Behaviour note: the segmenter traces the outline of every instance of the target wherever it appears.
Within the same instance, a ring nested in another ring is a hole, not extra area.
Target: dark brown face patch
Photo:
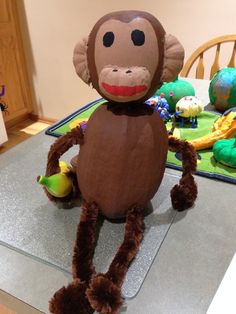
[[[164,37],[165,33],[160,23],[151,15],[145,12],[133,11],[126,11],[122,12],[116,12],[108,15],[100,19],[93,29],[89,37],[88,50],[88,64],[92,83],[94,87],[104,98],[117,102],[142,102],[153,94],[160,84],[160,80],[163,62],[163,53]]]

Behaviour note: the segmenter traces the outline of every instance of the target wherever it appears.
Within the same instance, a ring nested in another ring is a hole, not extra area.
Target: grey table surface
[[[154,225],[157,229],[174,219],[158,252],[139,292],[134,298],[125,301],[121,313],[154,314],[199,314],[206,313],[211,301],[236,250],[236,185],[196,176],[199,190],[198,198],[194,207],[184,213],[173,213],[168,202],[164,196],[168,195],[171,185],[175,183],[180,175],[179,171],[166,169],[165,177],[159,194],[153,199],[156,207],[166,207],[156,217],[152,217],[149,222],[150,230]],[[16,171],[13,176],[9,173],[7,180],[1,183],[0,196],[0,289],[4,290],[44,312],[47,313],[48,301],[53,293],[62,286],[70,282],[71,277],[67,270],[70,266],[65,264],[71,259],[71,249],[64,240],[63,247],[57,246],[56,252],[53,244],[54,232],[45,227],[42,212],[49,206],[41,190],[24,191],[24,186],[37,175],[44,172],[47,151],[55,139],[42,133],[28,140],[0,157],[0,167],[11,164],[11,171]],[[51,208],[51,215],[46,218],[58,223],[58,231],[63,238],[67,234],[71,240],[71,230],[67,229],[74,226],[69,220],[78,222],[78,214],[76,210],[70,210],[70,216],[65,211]],[[203,101],[204,105],[208,104],[208,81],[190,80],[195,87],[196,95]],[[32,148],[37,158],[42,156],[42,162],[32,167],[32,160],[27,159],[28,153]],[[25,173],[14,182],[10,179],[17,176],[17,163],[26,167]],[[53,250],[58,259],[62,264],[56,264],[48,258]],[[6,202],[3,194],[6,190],[12,194],[12,203]],[[25,209],[30,203],[32,207],[32,215],[24,216]],[[24,252],[11,244],[19,242],[24,246]],[[14,211],[21,205],[17,221],[14,221]],[[45,246],[37,247],[39,237],[44,239]],[[20,199],[16,197],[17,191],[23,191]],[[120,226],[115,226],[113,238],[117,229],[119,234]],[[38,250],[44,253],[43,258],[37,255]],[[101,265],[98,254],[97,266]],[[24,226],[24,230],[19,231],[20,226]],[[40,216],[34,214],[41,211]],[[3,217],[8,217],[7,222]]]

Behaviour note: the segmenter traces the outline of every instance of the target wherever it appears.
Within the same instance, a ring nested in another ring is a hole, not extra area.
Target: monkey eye
[[[106,32],[103,37],[103,44],[105,47],[109,47],[112,46],[115,37],[113,32]]]
[[[144,32],[137,29],[133,31],[132,30],[131,37],[131,38],[135,46],[142,46],[144,44],[145,40],[145,36]]]

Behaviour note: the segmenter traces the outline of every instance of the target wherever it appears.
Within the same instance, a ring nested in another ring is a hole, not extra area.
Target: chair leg
[[[140,209],[136,208],[128,211],[126,219],[125,233],[123,242],[119,248],[106,274],[99,274],[91,279],[90,285],[86,292],[89,301],[92,307],[97,311],[102,314],[114,314],[118,311],[122,304],[121,293],[121,287],[129,266],[136,254],[143,236],[143,217]]]
[[[49,307],[52,314],[91,314],[95,312],[90,305],[86,296],[86,292],[90,279],[95,272],[94,267],[92,262],[94,250],[96,225],[98,216],[98,207],[94,204],[91,205],[84,203],[82,209],[80,222],[78,228],[72,266],[73,282],[66,287],[64,287],[57,291],[50,302]]]

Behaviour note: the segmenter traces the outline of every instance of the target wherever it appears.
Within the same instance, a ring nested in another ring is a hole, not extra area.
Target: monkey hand
[[[54,176],[53,180],[58,182],[53,182],[54,186],[63,183],[63,186],[60,187],[59,193],[51,193],[52,191],[45,188],[45,191],[49,199],[58,203],[70,203],[67,205],[71,206],[70,202],[78,198],[79,190],[76,175],[72,168],[71,168],[63,162],[59,162],[60,157],[74,145],[83,144],[84,135],[82,130],[80,126],[74,128],[69,132],[63,136],[57,139],[55,143],[51,145],[50,150],[48,154],[48,159],[46,171],[46,177],[48,178]]]
[[[37,179],[38,183],[42,185],[49,199],[58,203],[67,203],[73,200],[78,196],[79,192],[77,185],[76,175],[69,166],[64,163],[65,162],[60,162],[60,172],[47,177],[48,176],[39,176]]]
[[[193,206],[195,199],[196,201],[197,193],[197,185],[191,173],[187,174],[181,179],[179,184],[177,184],[172,188],[171,193],[171,199],[173,208],[179,211],[182,211],[187,209]]]

